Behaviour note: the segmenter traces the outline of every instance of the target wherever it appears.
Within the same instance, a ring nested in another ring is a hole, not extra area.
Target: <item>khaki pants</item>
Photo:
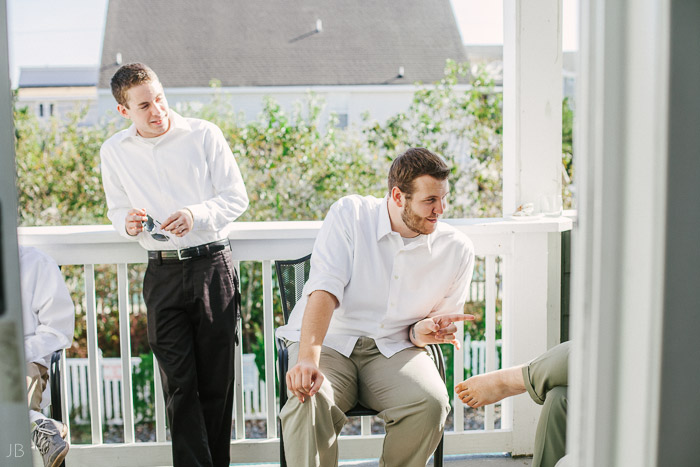
[[[322,348],[320,367],[325,379],[318,393],[304,404],[288,391],[289,399],[280,413],[285,442],[285,455],[290,466],[338,466],[338,436],[347,419],[344,413],[359,403],[376,411],[386,424],[386,435],[379,465],[387,467],[424,467],[439,443],[450,406],[446,388],[433,361],[424,349],[412,347],[386,358],[380,353],[372,339],[361,336],[349,358],[327,347]],[[296,363],[299,343],[292,343],[289,348],[289,368]]]
[[[41,411],[42,394],[46,387],[49,377],[47,368],[42,365],[32,362],[26,364],[26,375],[28,406],[30,410]]]
[[[566,443],[566,426],[567,404],[569,342],[565,342],[554,347],[522,368],[523,377],[527,391],[535,402],[543,406],[536,431],[535,446],[532,467],[553,467],[565,455]]]

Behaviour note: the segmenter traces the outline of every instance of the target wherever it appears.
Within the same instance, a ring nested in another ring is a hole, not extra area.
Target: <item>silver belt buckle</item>
[[[177,250],[178,258],[181,261],[185,259],[187,259],[182,257],[182,253],[181,252],[182,250],[178,248]]]

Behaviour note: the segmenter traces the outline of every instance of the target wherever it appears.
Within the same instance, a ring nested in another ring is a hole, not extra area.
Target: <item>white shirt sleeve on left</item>
[[[25,327],[25,361],[30,362],[37,362],[45,365],[47,357],[55,351],[69,347],[72,342],[74,330],[74,306],[64,281],[63,276],[55,262],[50,258],[39,252],[22,255],[21,272],[22,297],[23,301],[22,305]]]
[[[126,231],[126,215],[133,208],[130,203],[129,199],[119,179],[117,171],[112,165],[111,155],[106,154],[108,150],[103,146],[100,151],[101,159],[101,168],[103,185],[108,209],[107,215],[117,232],[122,236],[132,241],[138,240],[138,236],[130,236]]]
[[[351,200],[347,198],[343,198],[332,205],[324,220],[315,242],[311,259],[311,269],[309,279],[304,287],[304,295],[308,295],[317,290],[323,290],[333,295],[338,302],[338,306],[342,305],[346,286],[351,278],[353,267],[353,255],[355,246],[354,233],[349,221],[353,216],[353,206]]]

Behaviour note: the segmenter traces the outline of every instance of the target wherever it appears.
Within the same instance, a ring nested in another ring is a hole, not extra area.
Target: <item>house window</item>
[[[54,105],[53,103],[51,104],[50,105],[49,115],[52,116],[54,115]]]
[[[342,129],[346,128],[348,125],[348,114],[346,113],[340,113],[338,114],[337,115],[337,120],[336,127]]]
[[[44,108],[43,104],[39,104],[39,117],[43,117],[44,115]]]

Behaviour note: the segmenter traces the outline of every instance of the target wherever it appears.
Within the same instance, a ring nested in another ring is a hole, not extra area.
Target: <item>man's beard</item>
[[[432,233],[434,229],[428,230],[422,227],[423,221],[424,223],[424,218],[420,216],[413,211],[411,207],[411,203],[407,198],[405,207],[401,214],[401,218],[404,223],[408,229],[418,234],[428,235],[428,234]]]

